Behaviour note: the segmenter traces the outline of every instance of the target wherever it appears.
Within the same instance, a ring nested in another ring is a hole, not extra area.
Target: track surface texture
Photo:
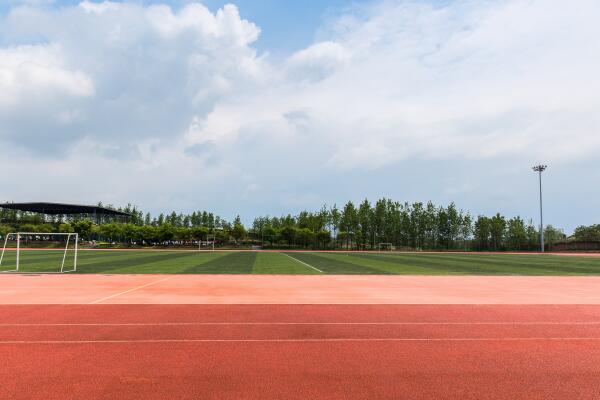
[[[270,275],[102,275],[95,274],[81,275],[21,275],[5,274],[0,276],[0,304],[104,304],[108,303],[127,304],[600,304],[600,276],[554,276],[550,277],[514,276],[454,276],[316,275],[312,276]]]
[[[586,305],[179,305],[0,305],[0,399],[13,399],[331,399],[599,399],[600,389],[600,306]]]
[[[301,276],[279,275],[4,275],[0,276],[0,400],[9,399],[237,399],[594,399],[600,399],[600,276],[461,276],[325,275]]]

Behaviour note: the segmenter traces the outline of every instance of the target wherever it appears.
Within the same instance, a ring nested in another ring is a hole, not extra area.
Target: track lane
[[[3,370],[0,397],[14,399],[67,399],[71,398],[118,399],[162,399],[167,398],[190,399],[257,399],[274,398],[297,399],[316,398],[339,399],[529,399],[596,399],[600,386],[600,352],[596,342],[584,342],[379,342],[237,343],[184,343],[80,344],[13,346],[0,346],[0,353],[11,374]]]
[[[599,336],[600,306],[512,306],[440,305],[436,306],[258,305],[229,306],[211,305],[92,305],[88,306],[0,306],[0,371],[0,399],[150,399],[297,399],[316,398],[339,399],[568,399],[597,399],[600,389],[600,341],[590,337]],[[41,340],[55,338],[53,343],[6,343],[7,338]],[[83,343],[64,342],[69,339],[95,341]]]
[[[95,305],[0,305],[0,323],[25,323],[39,324],[48,323],[72,323],[76,324],[93,323],[141,323],[222,322],[226,323],[241,322],[364,322],[372,323],[405,322],[454,322],[458,323],[493,322],[544,322],[571,323],[600,321],[600,305],[485,305],[469,304],[465,305],[437,304],[354,305],[338,304],[323,305],[303,304],[282,305],[264,304],[240,304],[234,305],[212,304],[144,304],[134,305],[112,304],[97,304]]]
[[[365,340],[513,340],[574,339],[579,340],[584,338],[600,340],[600,323],[583,324],[479,324],[341,324],[337,323],[289,324],[232,324],[228,323],[210,324],[146,325],[57,325],[50,326],[14,325],[0,325],[0,345],[10,342],[76,342],[151,341],[208,341],[212,340],[243,341],[272,341]]]

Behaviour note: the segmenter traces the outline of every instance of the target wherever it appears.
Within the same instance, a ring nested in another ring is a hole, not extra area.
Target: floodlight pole
[[[547,169],[547,165],[540,164],[533,167],[533,171],[538,172],[539,178],[539,191],[540,213],[540,245],[541,251],[543,254],[544,250],[544,236],[543,213],[542,190],[542,172]]]

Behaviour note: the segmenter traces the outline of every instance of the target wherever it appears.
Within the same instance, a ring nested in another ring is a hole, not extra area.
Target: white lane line
[[[590,322],[175,322],[153,323],[0,323],[0,327],[18,327],[22,326],[31,327],[58,327],[65,326],[98,327],[105,326],[109,327],[116,326],[147,326],[151,327],[155,326],[159,327],[164,326],[220,326],[224,325],[239,326],[252,326],[256,325],[275,326],[292,326],[301,325],[325,326],[332,325],[341,326],[345,325],[352,326],[387,326],[391,325],[400,326],[468,326],[472,325],[485,326],[600,326],[600,322],[595,322]]]
[[[213,342],[217,343],[228,342],[240,343],[249,342],[350,342],[505,342],[528,341],[600,341],[600,337],[502,337],[498,338],[348,338],[282,339],[156,339],[122,340],[11,340],[4,340],[0,341],[0,345],[4,344],[8,345],[23,344],[127,344],[177,343],[209,343]]]
[[[309,267],[310,268],[319,272],[319,273],[323,273],[324,272],[319,269],[310,265],[307,263],[297,259],[294,257],[293,257],[286,253],[280,253],[304,265]]]
[[[147,284],[132,288],[128,290],[108,296],[88,303],[89,304],[97,304],[110,299],[129,293],[146,287],[151,286],[172,278],[173,277],[168,277],[155,281],[154,281]]]

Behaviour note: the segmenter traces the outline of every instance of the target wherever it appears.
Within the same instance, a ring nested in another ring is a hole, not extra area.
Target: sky
[[[153,213],[207,209],[231,220],[238,213],[247,224],[257,215],[279,215],[351,201],[388,197],[400,201],[431,201],[444,205],[454,201],[458,207],[475,215],[500,213],[539,222],[537,175],[530,168],[537,163],[549,164],[544,176],[544,221],[570,233],[576,226],[600,223],[600,78],[600,27],[597,23],[600,5],[596,0],[550,0],[428,1],[386,0],[290,2],[281,0],[191,1],[3,0],[0,6],[0,167],[3,174],[0,201],[51,201],[124,205],[130,203]]]

